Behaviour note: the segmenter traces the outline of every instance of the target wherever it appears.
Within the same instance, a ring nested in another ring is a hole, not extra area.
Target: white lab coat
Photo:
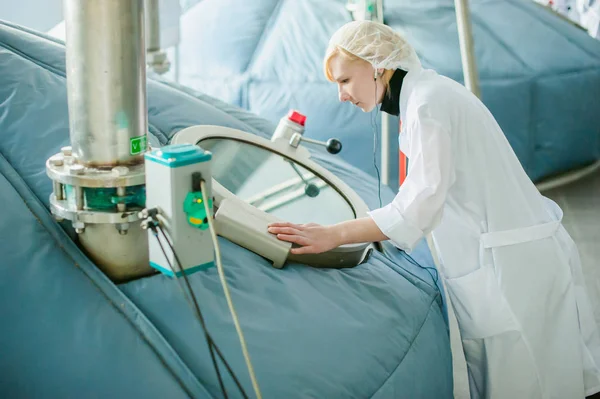
[[[588,33],[595,39],[600,39],[600,0],[577,0],[577,11],[579,14],[579,22],[583,27],[587,29]]]
[[[600,338],[585,289],[577,248],[561,224],[562,212],[555,203],[541,195],[524,171],[498,124],[484,105],[461,85],[430,70],[416,69],[405,75],[400,97],[400,116],[403,120],[399,147],[409,160],[408,175],[392,203],[369,213],[381,230],[396,246],[409,252],[424,235],[431,231],[440,261],[440,267],[458,322],[467,363],[472,398],[526,399],[545,398],[580,398],[600,391]]]

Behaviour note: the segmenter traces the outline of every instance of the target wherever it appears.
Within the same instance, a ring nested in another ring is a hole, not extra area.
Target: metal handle
[[[342,149],[342,144],[340,140],[333,138],[330,139],[326,142],[316,140],[307,138],[297,133],[296,133],[291,137],[290,143],[293,147],[297,148],[299,144],[303,141],[314,144],[321,145],[325,147],[329,153],[334,154],[338,154]]]

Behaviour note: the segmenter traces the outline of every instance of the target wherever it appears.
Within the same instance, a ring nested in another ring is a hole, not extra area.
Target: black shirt
[[[406,71],[400,69],[396,69],[389,82],[387,91],[385,94],[381,104],[381,111],[385,112],[391,115],[399,116],[399,101],[402,83],[404,78],[407,73]]]

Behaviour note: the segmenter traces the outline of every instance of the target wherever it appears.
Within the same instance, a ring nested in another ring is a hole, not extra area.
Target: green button
[[[193,227],[205,230],[209,228],[208,222],[208,218],[201,192],[189,192],[184,201],[184,211],[186,214],[188,223]],[[208,207],[211,212],[214,205],[212,199],[208,199]]]

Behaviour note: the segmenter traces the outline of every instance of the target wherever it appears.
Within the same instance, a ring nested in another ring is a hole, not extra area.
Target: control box
[[[153,230],[148,228],[149,252],[150,265],[164,274],[171,276],[182,276],[182,271],[188,274],[214,266],[214,248],[207,219],[213,216],[213,210],[211,164],[212,154],[193,144],[174,144],[145,153],[146,197],[146,209],[157,209],[160,225],[169,242],[166,242],[164,235],[158,230],[159,243]],[[208,201],[210,215],[206,214],[201,187],[202,179],[205,186],[204,198]]]

